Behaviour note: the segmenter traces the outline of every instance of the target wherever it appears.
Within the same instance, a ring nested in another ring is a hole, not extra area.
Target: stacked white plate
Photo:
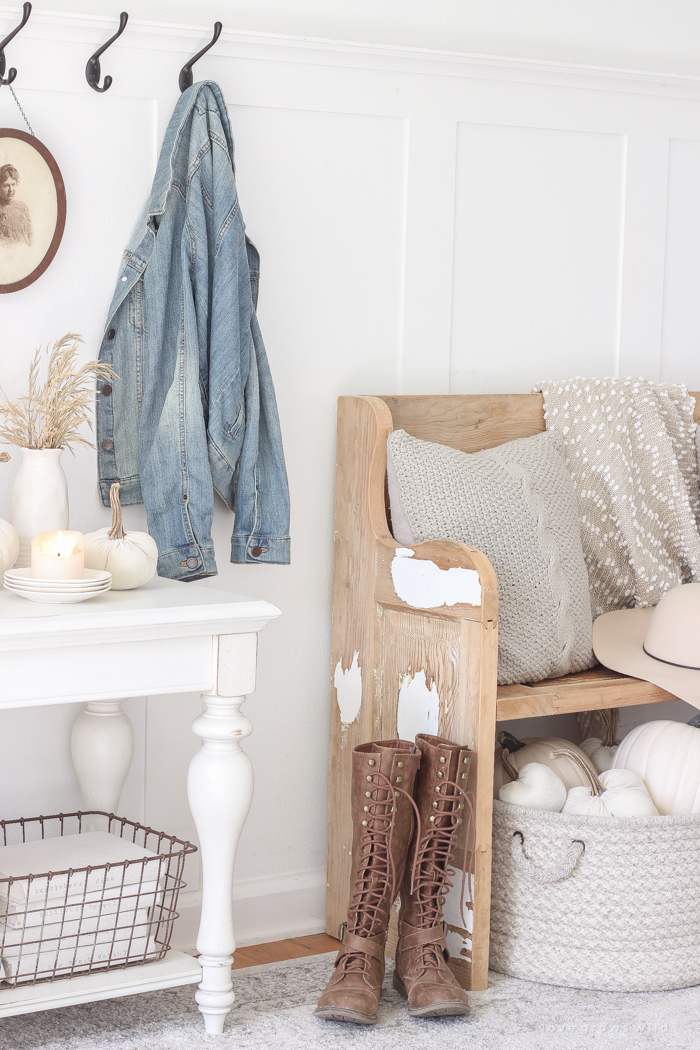
[[[47,604],[68,604],[82,602],[107,591],[111,588],[112,573],[101,570],[85,569],[83,579],[67,580],[48,580],[31,577],[31,568],[8,569],[4,575],[4,586],[6,590],[32,601]]]

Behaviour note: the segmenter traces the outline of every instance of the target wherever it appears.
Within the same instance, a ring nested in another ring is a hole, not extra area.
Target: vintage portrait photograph
[[[15,129],[0,129],[0,293],[19,290],[32,283],[44,272],[56,254],[63,232],[66,208],[64,184],[56,162],[45,146],[34,137]]]

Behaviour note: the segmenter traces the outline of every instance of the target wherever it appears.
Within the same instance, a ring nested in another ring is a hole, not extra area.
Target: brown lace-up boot
[[[408,999],[409,1014],[418,1017],[435,1017],[469,1013],[468,998],[447,965],[448,954],[442,923],[442,909],[445,891],[451,884],[447,878],[455,872],[448,869],[455,833],[470,811],[470,800],[465,795],[471,752],[441,738],[419,734],[415,742],[421,751],[421,764],[416,784],[415,797],[420,817],[420,835],[417,831],[411,846],[402,886],[398,944],[395,957],[394,988]]]
[[[351,798],[353,829],[352,873],[354,884],[351,891],[347,925],[333,973],[315,1011],[316,1016],[331,1020],[374,1024],[384,976],[384,952],[391,907],[399,890],[413,833],[414,811],[412,800],[415,779],[420,761],[420,752],[414,744],[400,740],[366,743],[353,750]]]

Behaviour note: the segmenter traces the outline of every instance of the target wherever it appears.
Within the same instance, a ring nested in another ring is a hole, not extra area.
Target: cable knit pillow
[[[576,494],[563,457],[563,442],[559,434],[547,432],[472,454],[417,439],[398,429],[387,439],[393,477],[390,489],[392,519],[404,516],[416,542],[438,539],[465,542],[485,552],[494,567],[499,585],[499,685],[533,682],[582,670],[595,665],[591,642],[592,622],[588,578],[580,539]]]

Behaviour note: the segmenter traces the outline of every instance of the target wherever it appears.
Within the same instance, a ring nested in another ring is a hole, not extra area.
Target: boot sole
[[[419,1008],[409,1006],[408,1010],[409,1016],[423,1018],[465,1015],[470,1014],[470,1006],[458,1000],[438,1003]],[[408,993],[402,980],[394,970],[393,979],[393,987],[403,998],[408,998]]]
[[[350,1010],[339,1008],[326,1007],[314,1010],[315,1016],[328,1020],[353,1023],[357,1024],[370,1025],[376,1024],[378,1019],[377,1015],[366,1015],[362,1013]]]

